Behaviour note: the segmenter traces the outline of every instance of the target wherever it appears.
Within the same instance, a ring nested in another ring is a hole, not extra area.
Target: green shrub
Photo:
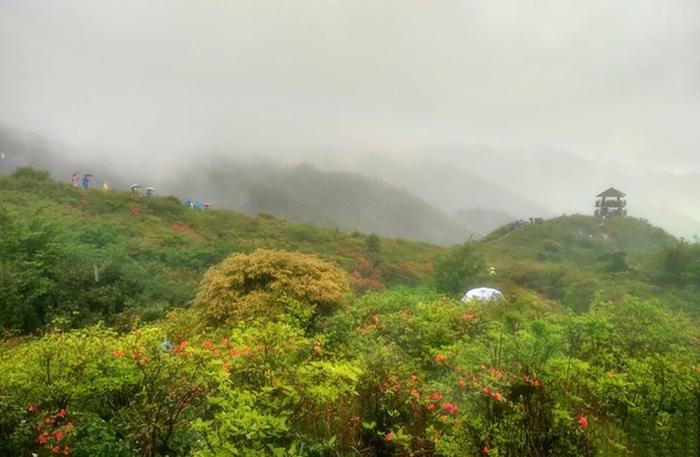
[[[327,314],[342,304],[348,298],[349,288],[346,275],[338,268],[313,256],[281,251],[259,250],[251,254],[235,254],[209,270],[205,275],[194,303],[201,313],[206,324],[235,324],[241,321],[248,321],[272,318],[285,312],[285,301],[280,299],[286,296],[295,300],[310,309],[314,315]]]

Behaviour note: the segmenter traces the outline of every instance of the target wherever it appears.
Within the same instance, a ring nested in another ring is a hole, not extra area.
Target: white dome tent
[[[491,288],[485,287],[481,287],[479,288],[471,289],[466,293],[462,299],[463,302],[467,302],[473,300],[477,300],[486,302],[498,300],[503,298],[503,294],[499,290]]]

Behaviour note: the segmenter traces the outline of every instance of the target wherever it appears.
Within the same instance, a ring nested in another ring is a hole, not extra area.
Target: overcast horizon
[[[4,63],[0,78],[0,122],[40,134],[82,150],[128,155],[189,153],[207,148],[298,155],[308,150],[346,153],[355,150],[394,154],[425,154],[449,145],[485,144],[503,151],[553,148],[604,161],[615,161],[675,173],[700,170],[700,2],[676,1],[523,2],[323,1],[200,2],[130,1],[123,2],[3,0],[0,4],[0,58]]]

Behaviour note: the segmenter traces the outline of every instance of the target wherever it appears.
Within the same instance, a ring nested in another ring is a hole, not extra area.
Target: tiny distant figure
[[[173,346],[169,339],[168,341],[167,339],[161,343],[161,347],[164,351],[169,352],[171,352],[173,348]]]
[[[204,203],[203,206],[205,210],[207,210],[211,208],[212,207],[211,203]]]
[[[201,205],[199,201],[195,201],[194,204],[193,209],[197,209],[197,210],[201,209]]]
[[[73,187],[78,187],[80,183],[80,175],[78,172],[74,172],[72,175],[71,180]]]
[[[88,189],[90,182],[90,178],[93,175],[87,174],[83,176],[82,183],[81,183],[83,188],[86,190]]]
[[[103,192],[109,192],[110,190],[109,182],[107,181],[106,180],[103,184],[102,189]]]
[[[130,187],[130,188],[132,195],[140,196],[140,190],[142,186],[138,184],[132,184]]]
[[[192,202],[189,197],[187,197],[184,203],[185,206],[189,208],[191,207],[192,203]]]
[[[154,187],[148,186],[150,187],[146,187],[145,197],[152,197],[154,193],[155,189]]]

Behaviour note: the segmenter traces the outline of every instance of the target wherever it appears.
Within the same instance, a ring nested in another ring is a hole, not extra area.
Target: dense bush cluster
[[[650,303],[629,298],[620,304],[596,301],[589,312],[578,316],[526,294],[492,305],[456,302],[418,288],[367,294],[332,315],[318,328],[301,327],[293,317],[198,332],[176,315],[161,324],[138,328],[121,335],[100,326],[73,332],[53,332],[39,339],[5,340],[0,347],[0,403],[5,413],[0,421],[0,454],[10,456],[29,451],[46,456],[58,453],[77,456],[114,455],[293,455],[592,456],[596,455],[687,456],[697,447],[697,397],[700,392],[698,329],[693,324]]]

